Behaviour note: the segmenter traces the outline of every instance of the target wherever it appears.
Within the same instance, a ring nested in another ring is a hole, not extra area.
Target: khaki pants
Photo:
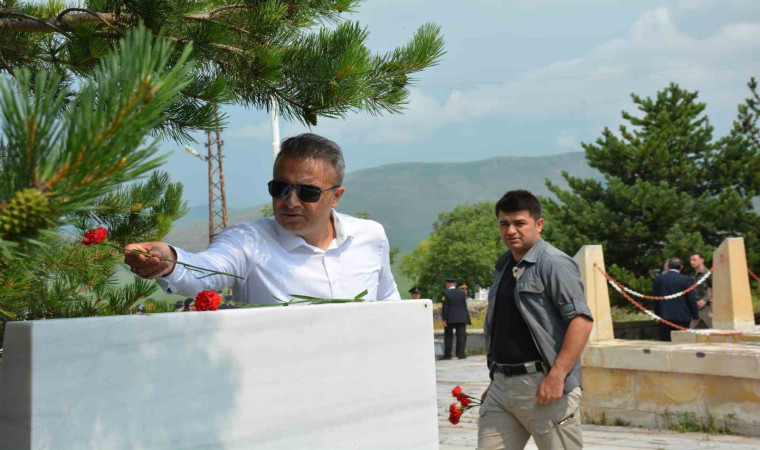
[[[508,377],[501,373],[495,373],[493,382],[485,400],[480,408],[478,426],[478,449],[523,449],[532,435],[537,446],[541,450],[556,449],[579,449],[583,447],[580,411],[581,391],[580,386],[551,404],[537,405],[536,392],[545,375],[540,373]]]

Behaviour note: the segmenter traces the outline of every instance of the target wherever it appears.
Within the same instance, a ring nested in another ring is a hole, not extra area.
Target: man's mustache
[[[304,210],[303,208],[290,208],[286,206],[280,206],[282,207],[278,208],[278,212],[292,214],[303,214]]]

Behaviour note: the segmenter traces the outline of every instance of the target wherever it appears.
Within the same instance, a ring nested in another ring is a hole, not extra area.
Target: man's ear
[[[342,186],[334,190],[335,191],[331,206],[332,208],[336,208],[338,204],[340,199],[343,195],[345,192],[346,188]]]

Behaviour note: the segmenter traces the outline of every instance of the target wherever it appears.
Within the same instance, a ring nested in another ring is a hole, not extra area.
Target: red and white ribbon
[[[616,280],[612,279],[612,277],[607,275],[606,277],[611,285],[617,289],[622,289],[629,294],[639,298],[656,301],[671,300],[682,296],[690,292],[706,281],[713,272],[715,268],[711,268],[709,271],[700,277],[695,284],[680,292],[664,296],[653,296],[639,293],[623,285]]]
[[[693,334],[709,336],[732,336],[741,335],[741,332],[718,332],[707,330],[700,330],[687,328],[676,324],[660,317],[637,302],[622,288],[625,288],[610,276],[597,265],[593,264],[607,280],[611,286],[638,309],[655,320],[676,329],[689,332]],[[684,291],[684,293],[696,287],[695,285]],[[665,299],[664,296],[658,299]],[[712,268],[710,272],[712,274]]]

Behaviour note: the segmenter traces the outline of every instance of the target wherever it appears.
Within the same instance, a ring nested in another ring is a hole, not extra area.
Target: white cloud
[[[249,124],[234,128],[229,129],[228,136],[234,138],[249,138],[262,139],[271,136],[271,126],[269,121],[256,124]]]
[[[561,132],[557,137],[557,146],[564,149],[577,149],[578,145],[575,137],[571,133],[567,132]]]
[[[599,45],[582,58],[555,62],[539,69],[522,73],[500,84],[485,85],[451,92],[445,102],[413,89],[407,111],[401,116],[374,117],[364,114],[352,115],[346,120],[324,120],[313,130],[341,140],[350,139],[360,143],[387,143],[412,142],[447,126],[459,126],[485,118],[540,120],[584,119],[590,124],[604,123],[614,129],[621,109],[631,110],[629,92],[650,96],[673,80],[689,90],[700,89],[700,98],[710,106],[727,110],[734,107],[747,95],[745,84],[752,75],[760,76],[760,61],[756,57],[760,52],[760,21],[729,23],[708,36],[699,38],[691,36],[678,28],[672,15],[687,10],[714,8],[716,2],[683,0],[643,13],[631,26],[627,34]],[[266,124],[244,126],[240,134],[259,135]],[[296,124],[284,125],[283,136],[302,131],[306,128]],[[565,147],[577,141],[569,135],[561,135],[557,140],[558,147]]]

